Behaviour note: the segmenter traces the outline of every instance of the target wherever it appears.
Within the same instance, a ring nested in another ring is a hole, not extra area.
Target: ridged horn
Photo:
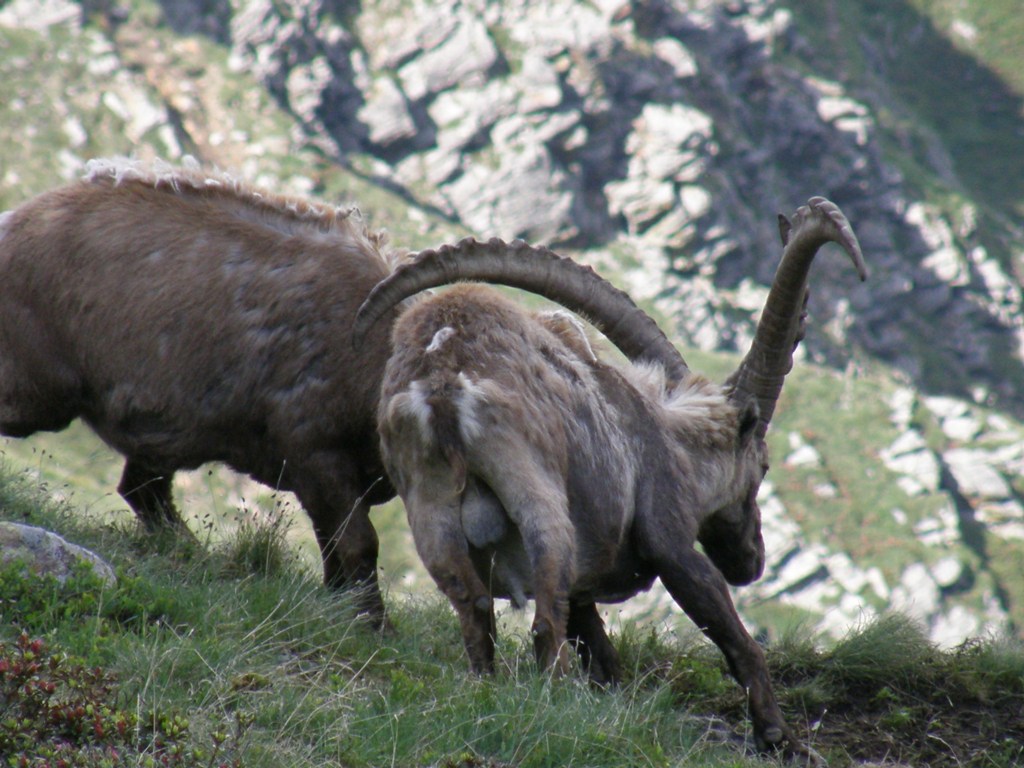
[[[770,422],[786,376],[792,367],[795,347],[803,337],[806,317],[804,313],[808,292],[808,274],[813,260],[820,247],[828,242],[835,242],[841,245],[852,261],[862,282],[867,278],[867,271],[859,243],[847,218],[835,204],[821,197],[814,197],[798,209],[791,222],[785,216],[779,215],[779,225],[784,251],[750,349],[738,368],[726,381],[732,400],[742,402],[753,396],[757,398],[760,412],[757,433],[763,439]]]
[[[482,243],[470,237],[455,244],[419,252],[375,286],[358,311],[353,329],[353,339],[356,344],[393,307],[422,290],[462,281],[479,281],[505,285],[536,293],[582,315],[595,324],[630,360],[661,363],[673,385],[688,377],[689,370],[683,358],[652,319],[637,306],[628,295],[601,277],[590,268],[542,247],[532,246],[520,240],[507,243],[497,238]]]

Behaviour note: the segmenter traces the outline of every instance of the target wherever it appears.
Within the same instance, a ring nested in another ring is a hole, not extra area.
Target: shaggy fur
[[[3,216],[0,243],[0,433],[15,436],[62,429],[79,416],[127,460],[119,490],[147,527],[184,526],[173,504],[170,485],[175,471],[218,460],[273,487],[295,491],[310,516],[323,554],[325,580],[330,586],[365,585],[364,606],[380,620],[384,611],[376,585],[377,537],[368,519],[368,507],[393,495],[379,459],[374,420],[381,376],[390,348],[383,326],[355,350],[348,336],[356,310],[371,288],[402,258],[387,248],[383,235],[367,230],[356,212],[259,190],[226,174],[187,163],[182,167],[116,159],[90,163],[83,181],[42,194]]]
[[[808,270],[821,244],[840,242],[864,279],[867,269],[850,224],[834,204],[817,196],[798,209],[793,221],[779,217],[784,253],[748,355],[722,387],[693,374],[653,321],[623,294],[590,271],[548,251],[518,244],[468,242],[420,254],[375,288],[357,317],[357,335],[373,325],[380,313],[426,289],[472,278],[529,289],[605,323],[609,338],[632,362],[616,367],[601,361],[577,320],[563,313],[531,314],[489,288],[460,284],[407,310],[398,320],[383,384],[379,421],[385,463],[405,503],[417,549],[430,573],[457,611],[472,669],[486,673],[494,670],[494,597],[505,597],[518,606],[533,597],[536,607],[532,628],[537,659],[561,673],[567,669],[566,644],[574,645],[594,681],[613,684],[619,676],[618,657],[605,632],[595,603],[627,599],[659,578],[682,609],[721,650],[745,693],[758,747],[775,748],[815,766],[822,761],[788,729],[773,693],[763,654],[736,614],[726,583],[741,585],[760,577],[765,563],[757,492],[768,466],[765,435],[798,339],[803,337]]]

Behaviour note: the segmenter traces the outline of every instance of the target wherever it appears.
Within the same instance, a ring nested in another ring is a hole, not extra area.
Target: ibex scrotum
[[[536,601],[532,630],[538,662],[563,673],[568,667],[567,642],[574,646],[593,680],[606,684],[619,678],[619,662],[594,603],[622,601],[649,587],[657,576],[694,623],[723,651],[732,674],[747,691],[756,744],[817,760],[793,735],[778,706],[761,649],[744,628],[726,588],[759,579],[765,558],[757,493],[768,466],[765,434],[803,329],[808,271],[819,246],[835,240],[849,253],[862,279],[867,275],[856,237],[838,207],[815,197],[790,220],[780,217],[784,254],[748,355],[722,386],[693,373],[648,315],[590,270],[547,251],[521,244],[467,242],[419,254],[376,287],[358,316],[355,334],[366,333],[401,301],[426,288],[466,278],[501,283],[537,292],[593,319],[631,361],[622,367],[598,360],[585,337],[562,317],[528,312],[487,286],[463,284],[414,305],[397,319],[378,410],[384,462],[406,507],[416,547],[429,572],[456,609],[472,670],[491,673],[494,666],[494,597]]]
[[[373,286],[390,273],[398,256],[351,211],[258,190],[221,172],[116,159],[89,163],[84,180],[40,195],[0,217],[0,433],[21,438],[40,430],[60,430],[80,416],[103,440],[127,458],[118,490],[148,529],[184,526],[171,497],[174,472],[218,460],[274,488],[294,491],[312,521],[323,558],[325,583],[332,587],[363,585],[361,606],[377,620],[384,619],[376,572],[378,541],[368,515],[369,506],[394,496],[380,463],[375,417],[382,373],[390,350],[384,326],[355,350],[349,342],[354,314]]]

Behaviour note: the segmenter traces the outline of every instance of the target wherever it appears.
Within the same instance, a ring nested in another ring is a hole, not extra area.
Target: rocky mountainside
[[[353,200],[402,247],[421,248],[467,233],[547,243],[598,267],[658,313],[664,325],[691,353],[745,351],[780,253],[776,218],[819,193],[837,202],[854,224],[873,274],[860,285],[838,253],[825,252],[812,277],[811,327],[790,383],[772,437],[777,460],[764,501],[771,570],[757,588],[741,593],[749,617],[768,626],[778,605],[832,633],[891,604],[918,615],[943,642],[1024,625],[1024,429],[1024,298],[1024,125],[1019,84],[1006,75],[1005,56],[988,66],[980,53],[1001,2],[951,13],[941,2],[811,2],[803,0],[548,0],[544,2],[274,0],[0,0],[0,209],[76,175],[89,157],[122,152],[177,160],[187,153],[261,183],[305,194]],[[663,611],[656,595],[646,610]]]

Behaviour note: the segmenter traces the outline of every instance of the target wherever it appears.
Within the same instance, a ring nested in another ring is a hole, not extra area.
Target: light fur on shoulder
[[[723,391],[722,387],[701,374],[694,373],[674,389],[670,390],[664,368],[660,364],[648,363],[635,363],[626,367],[624,372],[635,388],[648,398],[660,405],[674,432],[681,436],[686,435],[715,443],[734,441],[737,421],[736,410]]]

